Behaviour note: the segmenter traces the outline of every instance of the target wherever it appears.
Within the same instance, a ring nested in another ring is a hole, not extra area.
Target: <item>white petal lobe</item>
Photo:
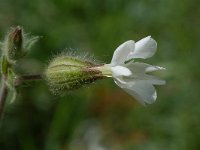
[[[111,67],[112,72],[114,77],[125,76],[130,76],[132,74],[130,70],[128,68],[121,66],[114,66],[116,67]]]
[[[123,83],[130,84],[135,84],[135,82],[141,82],[148,83],[154,85],[164,85],[166,83],[165,80],[163,80],[155,76],[146,74],[135,74],[127,78],[123,78]]]
[[[146,73],[155,71],[160,70],[167,70],[163,67],[157,66],[150,66],[146,68],[145,71]]]
[[[134,51],[135,47],[135,42],[131,40],[130,40],[128,41],[127,41],[119,46],[115,51],[113,55],[113,57],[111,61],[111,65],[114,66],[122,64],[124,64],[124,63],[127,59],[128,56],[131,51]]]
[[[135,50],[131,53],[130,54],[128,57],[129,59],[134,58],[142,58],[144,59],[152,57],[155,53],[157,48],[157,44],[155,40],[152,38],[150,37],[152,36],[147,36],[149,37],[144,38],[137,42],[136,42],[135,46]]]
[[[124,88],[125,91],[135,98],[141,103],[143,104],[146,103],[151,104],[155,102],[157,97],[157,94],[155,89],[154,86],[153,86],[150,84],[139,82],[137,83],[136,83],[133,85],[127,88]]]

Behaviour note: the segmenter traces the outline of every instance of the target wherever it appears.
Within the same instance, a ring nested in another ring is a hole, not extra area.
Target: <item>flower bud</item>
[[[46,79],[50,86],[54,94],[58,94],[65,90],[71,90],[79,88],[87,84],[92,83],[95,81],[104,77],[102,73],[102,72],[97,69],[96,70],[96,65],[86,60],[81,59],[76,57],[68,56],[59,56],[51,61],[45,73]]]
[[[24,55],[23,48],[23,41],[22,28],[18,26],[18,27],[11,29],[11,30],[8,34],[6,38],[5,45],[5,54],[6,54],[8,59],[12,61],[15,61],[22,57]]]

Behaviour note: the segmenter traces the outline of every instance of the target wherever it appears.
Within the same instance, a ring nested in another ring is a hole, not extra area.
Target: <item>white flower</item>
[[[160,79],[159,78],[149,74],[148,73],[159,70],[164,70],[165,68],[154,66],[148,64],[136,62],[134,62],[134,58],[140,58],[144,59],[152,57],[155,53],[157,48],[157,44],[155,40],[149,36],[141,40],[135,43],[135,42],[131,40],[126,42],[122,44],[115,50],[111,63],[107,65],[110,69],[111,67],[112,77],[113,77],[116,84],[123,89],[132,96],[137,99],[140,103],[144,104],[146,103],[150,104],[154,103],[157,97],[157,94],[155,89],[153,85],[161,85],[165,84],[165,81]]]

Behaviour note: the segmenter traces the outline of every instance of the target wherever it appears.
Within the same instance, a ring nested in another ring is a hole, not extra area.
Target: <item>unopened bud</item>
[[[100,70],[96,69],[97,65],[86,60],[82,60],[82,59],[76,57],[66,56],[60,56],[51,61],[45,73],[46,79],[50,86],[54,94],[58,94],[63,91],[67,91],[79,88],[85,85],[93,82],[99,79],[102,79],[104,76]]]
[[[18,27],[11,29],[11,30],[8,34],[6,38],[5,45],[5,53],[7,56],[9,60],[13,61],[17,60],[23,56],[24,55],[23,50],[23,41],[22,28],[18,26]]]

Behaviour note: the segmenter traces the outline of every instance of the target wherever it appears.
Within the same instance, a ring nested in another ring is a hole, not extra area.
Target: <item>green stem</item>
[[[7,80],[7,76],[6,75],[2,75],[1,87],[0,92],[0,120],[2,119],[5,105],[6,100],[8,95],[9,89],[6,83]],[[34,75],[24,75],[16,78],[15,81],[15,87],[17,87],[24,83],[24,82],[29,81],[42,80],[43,78],[44,77],[40,74],[36,74]]]
[[[6,83],[7,78],[4,74],[2,77],[2,81],[1,84],[2,82],[0,93],[0,119],[2,119],[3,115],[4,108],[8,93],[8,91],[9,91],[7,86]]]
[[[42,80],[43,79],[43,75],[41,74],[37,74],[33,75],[24,75],[20,76],[15,79],[15,87],[17,87],[21,85],[22,84],[27,81],[31,81]]]

